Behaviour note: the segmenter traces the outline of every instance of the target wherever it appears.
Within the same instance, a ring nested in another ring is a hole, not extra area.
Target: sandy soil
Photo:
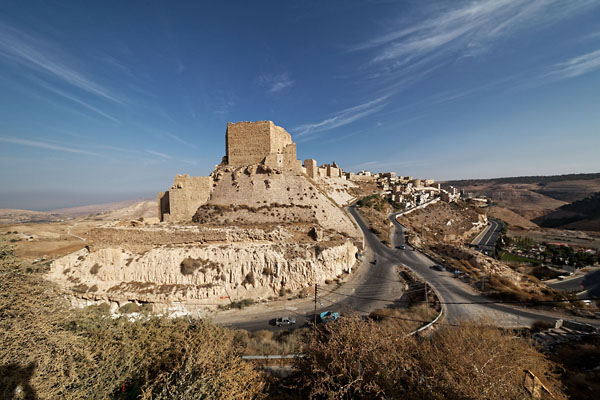
[[[18,256],[30,261],[43,258],[48,260],[64,256],[87,246],[85,241],[88,230],[113,220],[129,220],[142,218],[149,223],[156,219],[156,203],[152,201],[130,201],[100,205],[96,205],[71,209],[64,209],[59,217],[55,214],[23,210],[0,210],[0,234],[4,234],[11,244],[15,246],[15,251]],[[85,215],[77,217],[67,216],[79,214],[85,210],[92,211],[92,215]],[[48,221],[56,218],[55,222]]]
[[[98,223],[87,223],[68,221],[70,222],[42,223],[12,224],[6,224],[0,225],[0,234],[4,234],[7,238],[15,247],[15,252],[18,256],[30,261],[43,258],[48,259],[57,258],[69,254],[86,246],[86,242],[77,237],[85,238],[86,233],[90,228],[98,225]]]

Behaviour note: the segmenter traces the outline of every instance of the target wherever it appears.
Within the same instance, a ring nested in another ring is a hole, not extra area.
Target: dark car
[[[402,249],[402,250],[406,249],[406,246],[404,245],[400,245],[395,247],[398,249]]]

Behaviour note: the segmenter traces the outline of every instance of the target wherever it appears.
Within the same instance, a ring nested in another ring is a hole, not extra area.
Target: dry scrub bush
[[[297,354],[302,352],[307,343],[309,343],[312,332],[307,328],[299,328],[292,331],[283,330],[277,333],[269,331],[263,330],[253,332],[249,332],[244,330],[238,330],[234,331],[235,343],[243,349],[243,353],[247,355],[292,354]]]
[[[376,321],[381,325],[385,325],[390,329],[396,329],[403,332],[410,332],[415,330],[424,325],[424,323],[433,320],[439,313],[439,306],[436,308],[431,305],[421,303],[417,303],[408,307],[377,309],[371,312],[369,316],[372,319]]]
[[[524,369],[532,370],[549,388],[557,399],[564,398],[556,385],[552,372],[553,364],[526,342],[516,338],[495,328],[473,323],[464,323],[457,327],[443,326],[428,338],[405,337],[405,332],[370,321],[363,321],[356,318],[344,318],[338,322],[325,325],[319,332],[317,342],[305,350],[306,357],[296,361],[299,383],[305,397],[320,398],[373,399],[380,398],[427,399],[511,399],[529,398],[523,388]]]
[[[13,398],[15,388],[20,385],[40,399],[173,398],[211,398],[240,399],[261,397],[265,380],[252,366],[239,358],[240,347],[235,344],[232,332],[207,323],[192,326],[187,320],[177,319],[153,318],[132,322],[124,318],[113,319],[97,307],[75,311],[69,308],[59,291],[36,271],[16,258],[8,248],[0,244],[0,343],[0,398]]]

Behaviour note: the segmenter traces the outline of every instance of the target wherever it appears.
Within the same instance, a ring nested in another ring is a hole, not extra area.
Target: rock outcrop
[[[311,182],[304,174],[293,175],[259,164],[242,167],[220,166],[211,175],[214,182],[210,200],[199,208],[192,221],[203,224],[218,225],[245,225],[307,223],[319,225],[322,229],[338,232],[355,239],[361,238],[359,230],[349,216],[316,185]]]
[[[119,248],[83,249],[53,262],[49,276],[73,294],[73,301],[77,304],[91,304],[97,302],[109,302],[116,307],[128,302],[151,303],[155,312],[165,312],[172,308],[192,312],[199,306],[227,305],[230,301],[274,297],[288,293],[296,292],[317,282],[336,278],[354,264],[357,248],[349,241],[322,248],[316,244],[278,243],[231,243],[227,245],[185,245],[157,247],[141,254]]]

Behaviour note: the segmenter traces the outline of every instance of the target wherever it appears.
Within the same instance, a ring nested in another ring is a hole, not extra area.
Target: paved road
[[[395,252],[399,261],[407,266],[434,287],[444,303],[475,303],[490,302],[490,300],[480,295],[469,286],[453,276],[450,272],[434,270],[430,267],[436,263],[424,255],[404,243],[404,228],[392,216],[391,220],[396,227],[393,239],[394,246],[405,244],[407,250],[389,250]],[[551,314],[500,304],[446,304],[446,321],[452,323],[465,319],[484,319],[493,322],[496,326],[507,327],[516,327],[529,326],[536,320],[554,321],[560,316]]]
[[[499,239],[501,232],[503,226],[501,222],[500,222],[491,218],[489,220],[489,227],[484,234],[478,241],[473,243],[473,244],[478,246],[479,250],[485,252],[490,253],[494,252],[495,248],[496,241]]]
[[[332,288],[321,288],[318,297],[317,313],[328,310],[342,312],[355,311],[365,315],[371,311],[391,305],[394,301],[381,301],[365,299],[360,297],[395,300],[402,296],[404,289],[404,283],[400,281],[395,266],[399,264],[396,255],[380,242],[357,213],[353,207],[347,209],[355,219],[364,235],[367,249],[362,263],[343,286],[331,293]],[[234,311],[222,312],[213,317],[214,321],[222,325],[240,329],[255,330],[265,329],[275,331],[288,328],[286,327],[275,327],[269,323],[272,319],[283,316],[292,316],[296,318],[296,327],[304,326],[308,322],[314,320],[314,298],[309,298],[302,301],[287,302],[273,302],[260,306],[253,306],[240,311]]]
[[[578,277],[548,284],[551,287],[559,290],[580,292],[585,291],[581,297],[589,298],[595,296],[600,297],[600,269]]]
[[[348,210],[357,222],[364,235],[367,248],[365,259],[357,271],[352,274],[348,282],[331,294],[321,289],[317,313],[327,310],[344,312],[350,309],[364,313],[393,304],[393,299],[399,299],[403,292],[403,285],[399,280],[395,266],[400,265],[407,266],[435,289],[443,303],[471,303],[469,304],[445,304],[446,313],[444,322],[454,323],[466,319],[483,319],[501,327],[520,327],[529,326],[537,320],[552,322],[560,318],[560,314],[539,311],[499,304],[489,304],[490,300],[480,295],[473,289],[448,272],[435,270],[431,268],[435,263],[423,254],[411,248],[404,241],[404,229],[394,218],[390,217],[395,227],[392,237],[393,249],[387,247],[380,242],[352,207]],[[252,306],[240,311],[219,312],[213,319],[216,323],[238,329],[257,330],[266,329],[274,331],[288,329],[288,327],[275,327],[269,324],[270,319],[287,315],[295,317],[297,321],[296,327],[303,326],[314,317],[314,303],[312,298],[304,300],[273,302],[264,305]],[[373,297],[391,301],[378,301],[346,296]],[[406,250],[396,248],[405,244]]]

